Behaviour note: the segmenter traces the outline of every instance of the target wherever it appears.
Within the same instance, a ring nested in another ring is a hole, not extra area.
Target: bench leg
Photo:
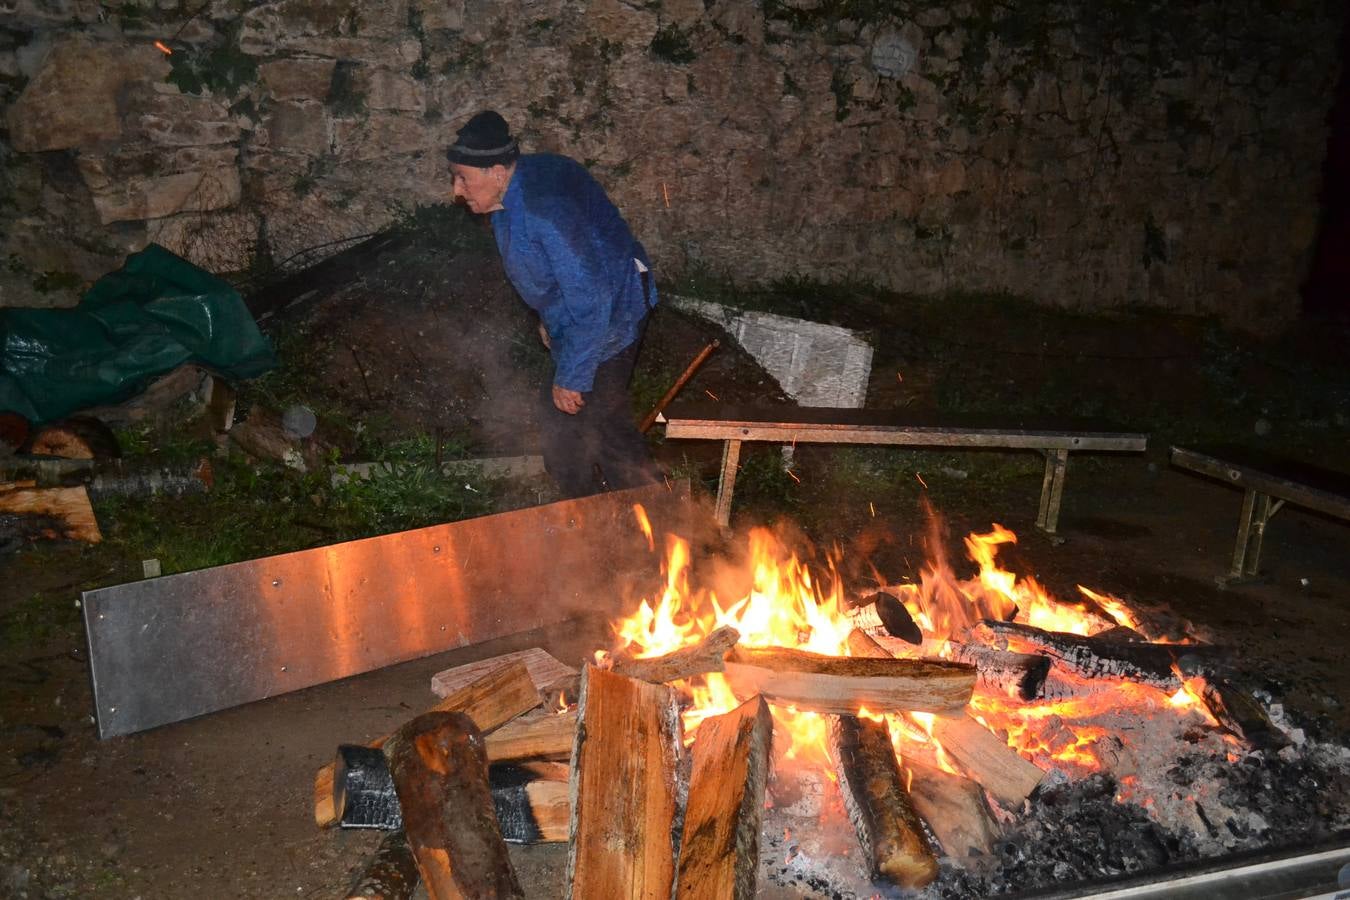
[[[1038,515],[1036,522],[1037,527],[1049,534],[1055,534],[1058,520],[1067,465],[1068,450],[1064,449],[1045,450],[1046,465]]]
[[[714,518],[722,526],[728,526],[741,448],[741,440],[726,440],[724,444],[724,451]]]
[[[1230,586],[1259,580],[1260,557],[1265,530],[1269,520],[1284,504],[1283,500],[1275,501],[1268,495],[1249,488],[1245,491],[1243,504],[1230,572],[1216,579],[1221,586]]]

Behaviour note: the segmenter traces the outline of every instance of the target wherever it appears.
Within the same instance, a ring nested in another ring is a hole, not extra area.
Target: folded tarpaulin
[[[199,364],[233,380],[256,377],[277,364],[271,346],[259,330],[238,292],[228,283],[155,244],[127,258],[123,268],[98,280],[73,309],[0,309],[0,411],[11,410],[38,424],[91,406],[119,402],[140,392],[150,380],[185,363]]]

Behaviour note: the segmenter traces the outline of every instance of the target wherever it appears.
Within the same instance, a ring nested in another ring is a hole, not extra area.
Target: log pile
[[[1046,774],[973,715],[967,704],[976,688],[1014,702],[1038,698],[1052,668],[1082,677],[1127,678],[1165,689],[1180,684],[1179,655],[1194,657],[1194,648],[1155,644],[1118,633],[1099,639],[1052,633],[1009,622],[983,621],[956,640],[915,642],[856,628],[847,639],[847,656],[828,656],[784,647],[748,647],[726,626],[667,656],[638,658],[618,652],[577,672],[539,650],[523,651],[443,672],[434,677],[441,702],[388,737],[343,752],[387,761],[389,782],[374,778],[359,784],[393,784],[352,820],[397,823],[407,840],[388,839],[350,896],[376,896],[382,881],[392,882],[388,896],[403,896],[413,867],[431,897],[515,897],[520,890],[505,849],[508,843],[567,843],[568,897],[747,898],[755,896],[766,793],[775,759],[772,703],[824,715],[825,749],[832,765],[825,790],[836,791],[856,834],[864,866],[873,880],[918,890],[936,879],[940,866],[990,854],[1001,834],[1000,817],[1021,811]],[[741,705],[701,721],[686,742],[680,706],[690,695],[684,680],[720,672]],[[1228,682],[1212,677],[1203,687],[1224,726],[1254,743],[1267,738],[1269,729]],[[342,821],[350,777],[329,765],[315,777],[315,817],[321,826]],[[399,808],[379,809],[380,798],[395,795]],[[941,650],[947,658],[914,658]]]

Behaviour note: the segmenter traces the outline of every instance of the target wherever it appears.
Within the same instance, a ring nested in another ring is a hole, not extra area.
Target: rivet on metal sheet
[[[272,587],[279,587],[281,584],[281,579],[272,579]]]
[[[433,551],[434,553],[438,553],[441,551],[441,547],[437,545],[438,546],[433,546]]]

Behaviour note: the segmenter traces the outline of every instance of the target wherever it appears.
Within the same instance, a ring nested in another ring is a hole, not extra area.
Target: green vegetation
[[[690,32],[673,23],[659,29],[654,35],[649,48],[653,56],[658,59],[677,64],[687,64],[697,58],[690,39]]]
[[[240,24],[236,23],[226,30],[222,42],[206,47],[175,47],[174,52],[169,58],[171,68],[166,80],[176,85],[183,93],[197,95],[208,92],[232,101],[244,87],[256,82],[258,74],[256,60],[239,49]]]

